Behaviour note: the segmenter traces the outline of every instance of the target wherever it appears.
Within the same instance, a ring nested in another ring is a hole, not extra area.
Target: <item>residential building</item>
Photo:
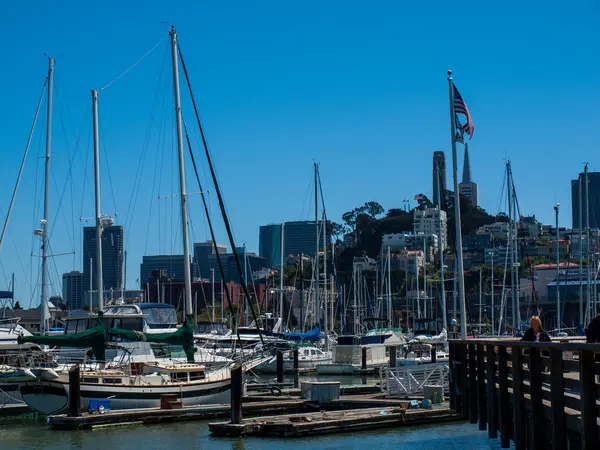
[[[443,200],[446,190],[446,168],[445,153],[442,151],[435,151],[433,154],[433,182],[432,186],[433,190],[432,192],[433,204],[435,207],[439,206],[443,204],[438,196],[438,191]],[[439,177],[438,174],[438,167],[439,169]]]
[[[437,252],[439,247],[437,234],[425,234],[403,233],[391,233],[382,236],[382,241],[381,252],[385,257],[388,247],[392,250],[399,250],[403,249],[410,250],[419,250],[423,251],[425,247],[425,241],[427,244],[427,260],[431,261]]]
[[[509,227],[509,222],[495,222],[491,224],[487,224],[477,228],[476,233],[479,234],[489,234],[491,233],[494,239],[506,240],[508,235]]]
[[[468,144],[465,144],[465,148],[463,170],[463,174],[462,181],[459,185],[459,190],[460,196],[468,198],[471,202],[473,206],[478,206],[478,185],[472,181],[471,174],[471,170],[468,149]]]
[[[377,262],[375,259],[365,256],[363,257],[353,257],[353,267],[355,270],[370,271],[377,271]]]
[[[62,297],[68,309],[72,310],[77,309],[81,309],[83,306],[83,301],[84,297],[83,292],[83,281],[84,273],[77,271],[70,271],[72,272],[62,274]]]
[[[492,247],[493,242],[493,238],[492,233],[480,233],[476,232],[463,235],[462,239],[463,249],[464,253],[484,252],[488,248]]]
[[[529,237],[534,239],[538,239],[542,233],[542,227],[541,223],[536,220],[534,215],[532,216],[521,216],[519,223],[517,228],[519,236]]]
[[[556,259],[556,240],[553,240],[548,243],[537,247],[537,255],[548,258],[553,261]],[[565,239],[559,239],[558,243],[559,251],[559,259],[566,259],[570,252],[570,242]]]
[[[396,269],[403,270],[409,273],[415,274],[418,267],[419,271],[423,267],[424,261],[424,255],[422,250],[407,250],[404,249],[400,250],[395,250],[391,251],[390,258],[391,262],[390,267],[392,270]]]
[[[217,252],[221,255],[227,254],[227,246],[224,244],[214,244],[211,240],[199,243],[194,243],[194,261],[197,271],[197,276],[201,278],[201,279],[210,280],[212,275],[210,270],[213,269],[218,273],[218,265],[216,261],[216,256]]]
[[[104,227],[102,233],[102,259],[103,287],[105,294],[105,298],[109,298],[111,289],[115,291],[120,291],[122,287],[124,262],[124,250],[123,246],[124,230],[123,226],[117,225],[113,225]],[[90,291],[90,260],[91,262],[92,289],[96,289],[96,252],[97,248],[96,241],[96,227],[84,227],[83,240],[83,273],[82,288],[84,292]]]
[[[445,211],[439,211],[438,207],[433,208],[417,209],[414,210],[413,225],[415,234],[434,235],[438,235],[441,226],[442,238],[441,246],[442,250],[446,250],[447,246],[447,216]],[[441,220],[437,218],[439,214]],[[436,247],[436,253],[437,251],[437,245]]]
[[[572,224],[573,228],[579,229],[580,201],[581,200],[582,227],[586,227],[588,219],[590,228],[596,229],[600,228],[600,172],[588,172],[587,176],[588,184],[588,198],[586,203],[585,195],[586,191],[585,184],[585,173],[580,173],[577,180],[571,180],[572,207]],[[586,211],[586,204],[589,204],[589,211]]]

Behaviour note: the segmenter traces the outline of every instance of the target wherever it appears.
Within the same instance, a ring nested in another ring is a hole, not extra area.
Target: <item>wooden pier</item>
[[[472,423],[478,423],[480,431],[487,430],[489,438],[500,438],[501,448],[510,448],[512,440],[516,449],[575,449],[600,450],[600,386],[598,382],[600,371],[600,345],[580,343],[535,343],[497,339],[493,340],[450,341],[450,408]]]

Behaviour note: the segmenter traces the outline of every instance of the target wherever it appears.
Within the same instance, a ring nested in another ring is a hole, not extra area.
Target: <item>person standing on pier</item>
[[[547,332],[543,330],[542,325],[541,319],[537,316],[532,316],[530,322],[530,327],[525,333],[521,340],[523,341],[536,342],[551,342],[551,339]]]
[[[589,325],[585,328],[586,342],[589,343],[600,343],[600,313],[590,321]]]

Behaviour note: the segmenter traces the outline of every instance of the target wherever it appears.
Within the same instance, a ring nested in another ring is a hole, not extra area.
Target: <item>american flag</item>
[[[464,114],[466,117],[466,123],[462,127],[462,131],[468,134],[472,138],[474,127],[472,119],[467,106],[460,94],[455,85],[453,83],[454,93],[454,110],[456,114]]]

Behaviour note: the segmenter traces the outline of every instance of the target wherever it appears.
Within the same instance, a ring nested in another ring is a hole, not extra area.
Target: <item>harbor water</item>
[[[228,439],[211,437],[208,430],[208,421],[190,422],[148,426],[139,425],[126,427],[79,431],[54,431],[48,427],[43,419],[29,418],[0,418],[0,448],[8,450],[34,449],[57,450],[80,449],[92,450],[97,449],[149,450],[158,449],[209,449],[220,450],[319,449],[336,450],[380,448],[385,449],[428,450],[434,449],[453,450],[462,450],[469,449],[480,450],[499,449],[499,440],[488,440],[486,431],[479,431],[476,425],[465,423],[455,423],[407,428],[374,430],[349,434],[339,434],[298,439],[258,438],[243,438]]]

